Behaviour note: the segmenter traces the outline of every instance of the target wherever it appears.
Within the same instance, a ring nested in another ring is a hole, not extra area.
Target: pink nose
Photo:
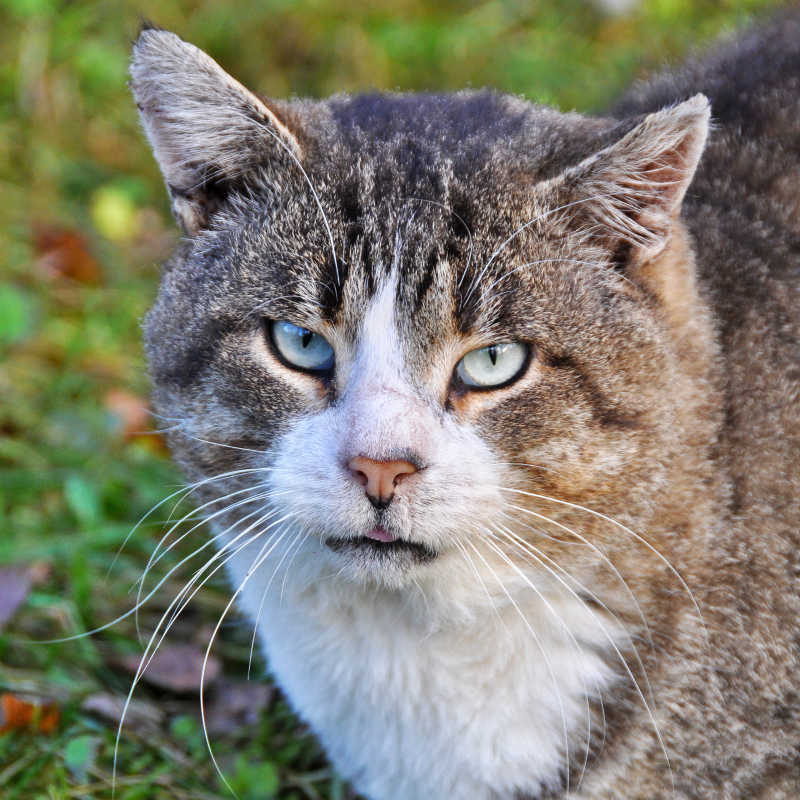
[[[417,468],[408,461],[378,461],[362,456],[351,458],[347,466],[365,487],[365,491],[370,502],[377,508],[384,508],[389,505],[393,497],[395,487],[407,476],[416,472]]]

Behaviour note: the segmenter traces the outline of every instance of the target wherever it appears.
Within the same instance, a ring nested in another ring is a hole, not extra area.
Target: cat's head
[[[702,95],[643,118],[619,121],[561,113],[488,91],[440,95],[339,96],[325,101],[264,102],[233,79],[205,54],[166,31],[144,30],[134,46],[132,91],[186,237],[165,269],[160,293],[144,327],[157,408],[171,428],[170,443],[180,463],[209,502],[227,542],[278,540],[310,555],[323,575],[397,587],[433,576],[449,562],[485,564],[506,572],[553,557],[579,571],[605,568],[598,552],[637,550],[631,536],[601,519],[608,516],[641,533],[682,499],[679,477],[703,437],[696,427],[704,377],[707,332],[679,211],[707,137],[709,109]]]

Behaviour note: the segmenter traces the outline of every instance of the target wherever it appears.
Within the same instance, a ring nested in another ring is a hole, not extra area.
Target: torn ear
[[[205,227],[232,187],[256,165],[272,158],[289,156],[299,160],[302,152],[297,138],[269,106],[228,74],[205,53],[172,33],[156,29],[144,29],[134,45],[130,71],[132,89],[144,128],[169,190],[174,216],[187,234],[194,234]]]
[[[649,115],[618,141],[566,171],[560,178],[563,187],[569,187],[570,202],[576,213],[582,216],[592,235],[606,240],[613,252],[624,252],[642,261],[652,259],[664,249],[703,151],[709,128],[710,111],[708,99],[701,93],[682,103]]]

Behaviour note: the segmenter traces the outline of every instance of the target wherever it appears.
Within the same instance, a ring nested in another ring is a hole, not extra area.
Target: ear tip
[[[711,124],[711,104],[709,98],[704,94],[698,93],[686,99],[669,105],[647,115],[646,120],[647,124],[660,128],[664,127],[673,128],[677,126],[683,129],[708,129]]]
[[[178,65],[183,66],[191,60],[191,46],[174,33],[154,25],[144,20],[139,34],[133,45],[129,67],[130,85],[138,104],[142,101],[140,95],[149,93],[148,86],[158,81],[163,72]]]
[[[711,103],[709,98],[703,93],[698,93],[688,99],[682,104],[689,110],[701,116],[710,117],[711,111]]]
[[[134,61],[146,51],[150,51],[176,45],[181,46],[185,43],[175,34],[154,24],[148,20],[143,20],[137,37],[133,45],[133,55]]]
[[[711,117],[711,103],[708,97],[702,93],[698,93],[685,100],[672,106],[668,111],[677,116],[694,119],[699,123],[707,126]]]
[[[148,18],[143,17],[140,21],[139,34],[140,36],[143,32],[153,30],[158,31],[165,30]]]

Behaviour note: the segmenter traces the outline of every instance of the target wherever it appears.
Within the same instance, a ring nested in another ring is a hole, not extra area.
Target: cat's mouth
[[[378,559],[384,559],[388,557],[408,557],[416,563],[424,563],[432,561],[438,555],[435,551],[425,545],[395,536],[381,527],[376,527],[363,536],[357,537],[330,537],[325,540],[325,544],[336,553],[366,556]]]

